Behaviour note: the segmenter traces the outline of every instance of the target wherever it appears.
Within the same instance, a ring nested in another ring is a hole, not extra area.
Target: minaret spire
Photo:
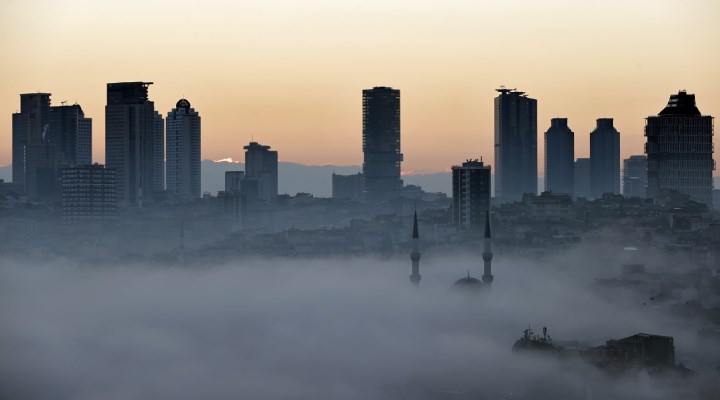
[[[417,211],[415,211],[413,217],[412,244],[412,248],[410,256],[412,263],[412,273],[410,276],[410,280],[414,286],[418,286],[421,279],[421,276],[419,272],[419,262],[421,255],[419,249],[419,236],[417,220]]]
[[[486,213],[486,222],[484,238],[484,251],[482,256],[484,263],[484,273],[482,279],[485,284],[489,288],[493,282],[494,278],[492,274],[492,268],[491,264],[493,256],[492,249],[492,241],[490,223],[490,216],[489,209]]]

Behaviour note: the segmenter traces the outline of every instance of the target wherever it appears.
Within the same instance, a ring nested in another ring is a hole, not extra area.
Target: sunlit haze
[[[312,164],[361,164],[361,89],[381,85],[396,87],[402,92],[402,150],[405,155],[404,171],[440,171],[467,158],[483,156],[492,160],[493,90],[501,85],[522,90],[538,100],[539,150],[551,117],[567,117],[576,135],[576,156],[588,155],[588,135],[598,117],[613,117],[622,136],[622,157],[642,153],[644,118],[661,110],[670,95],[681,88],[696,94],[699,108],[705,114],[720,116],[720,27],[717,22],[720,3],[710,0],[680,2],[663,0],[584,2],[570,1],[338,1],[171,1],[5,0],[0,3],[0,42],[3,58],[0,68],[0,110],[5,117],[0,127],[0,165],[11,163],[11,113],[19,109],[19,93],[39,91],[51,92],[53,104],[77,101],[93,121],[93,160],[103,163],[105,86],[106,82],[143,80],[152,82],[150,97],[164,114],[184,95],[203,116],[203,159],[242,158],[242,146],[252,137],[277,149],[281,160]]]

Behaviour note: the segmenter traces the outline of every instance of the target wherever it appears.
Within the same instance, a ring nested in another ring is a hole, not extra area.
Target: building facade
[[[349,175],[343,175],[332,173],[332,199],[347,199],[355,201],[362,201],[364,192],[364,177],[361,173]]]
[[[453,186],[453,203],[452,208],[453,222],[459,230],[471,230],[479,232],[483,229],[485,220],[486,214],[490,207],[491,175],[491,167],[478,160],[468,160],[460,166],[454,166],[451,168],[452,172]]]
[[[647,157],[644,155],[633,155],[623,161],[623,195],[627,197],[634,197],[645,198],[647,189]]]
[[[116,211],[116,189],[115,172],[98,163],[89,165],[79,165],[67,167],[62,170],[62,215],[64,224],[73,224],[87,222],[100,222],[114,219]]]
[[[363,168],[365,199],[369,201],[380,201],[393,199],[399,197],[403,184],[401,177],[401,164],[403,157],[401,152],[400,115],[400,91],[389,87],[375,87],[371,89],[363,90],[363,149],[364,157]]]
[[[613,118],[599,118],[596,127],[590,134],[591,186],[592,196],[595,198],[601,198],[604,193],[620,194],[620,133],[613,127]]]
[[[162,157],[164,142],[158,130],[163,128],[162,118],[155,110],[153,102],[148,99],[148,88],[151,82],[123,82],[107,84],[107,98],[105,128],[106,146],[105,155],[107,167],[115,171],[117,189],[116,193],[119,205],[142,207],[144,203],[158,200],[162,191],[164,170]]]
[[[524,92],[502,88],[496,90],[500,93],[494,100],[495,130],[495,197],[502,202],[520,201],[524,193],[537,193],[537,100],[529,98]]]
[[[574,164],[574,197],[592,198],[591,183],[591,162],[590,158],[577,158]]]
[[[545,133],[545,190],[557,193],[574,194],[574,132],[568,127],[567,118],[553,118],[551,121],[551,126]]]
[[[270,150],[270,146],[264,146],[256,142],[252,142],[245,146],[245,170],[244,179],[255,179],[258,183],[258,196],[260,200],[271,200],[278,196],[278,155],[277,151]]]
[[[712,172],[715,167],[713,156],[713,117],[701,114],[696,105],[694,95],[681,91],[675,95],[671,95],[668,104],[658,115],[647,117],[645,129],[647,162],[648,197],[655,199],[665,189],[675,190],[691,196],[691,199],[712,205]]]
[[[177,103],[175,108],[168,113],[166,120],[166,175],[167,183],[166,188],[168,195],[179,200],[188,201],[200,198],[201,194],[201,119],[198,112],[194,110],[186,99],[181,99]]]
[[[50,93],[29,93],[20,95],[20,112],[12,114],[12,179],[14,184],[32,198],[36,197],[38,190],[38,170],[55,166],[43,155],[53,153],[46,148],[48,144],[46,136],[50,120]]]

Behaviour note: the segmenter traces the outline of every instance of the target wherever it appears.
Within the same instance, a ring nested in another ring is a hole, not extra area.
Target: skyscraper
[[[12,170],[13,182],[25,191],[31,198],[37,195],[38,169],[49,167],[49,162],[46,158],[50,150],[46,148],[46,135],[49,124],[50,106],[50,93],[31,93],[20,95],[20,112],[12,114]]]
[[[153,190],[156,194],[159,194],[165,190],[165,127],[162,115],[158,111],[154,111],[154,122],[153,157],[154,167]]]
[[[473,230],[478,232],[482,229],[485,215],[490,206],[491,174],[491,167],[478,160],[468,160],[460,166],[455,166],[451,167],[453,180],[453,204],[452,208],[453,218],[453,223],[461,230]]]
[[[371,89],[363,90],[363,150],[364,154],[363,173],[365,181],[365,194],[366,200],[373,201],[387,200],[399,197],[403,184],[400,178],[402,156],[400,137],[400,91],[389,87],[375,87]]]
[[[553,118],[551,121],[551,126],[545,133],[545,190],[557,193],[574,194],[574,133],[568,126],[566,118]]]
[[[118,204],[122,206],[142,206],[144,202],[156,200],[160,194],[158,189],[162,184],[162,164],[161,151],[164,141],[157,143],[163,135],[157,131],[162,128],[162,118],[156,113],[153,102],[148,100],[148,88],[153,82],[121,82],[123,83],[107,83],[107,104],[105,109],[106,119],[106,165],[115,171]]]
[[[623,195],[627,197],[638,197],[642,198],[646,197],[647,183],[647,157],[643,155],[633,155],[623,161]]]
[[[248,146],[244,146],[245,151],[245,170],[244,179],[256,179],[258,182],[258,195],[261,200],[271,200],[278,195],[278,152],[270,150],[270,146],[263,146],[256,142],[250,142]]]
[[[72,105],[63,105],[50,107],[49,126],[48,135],[58,153],[58,161],[62,166],[85,165],[91,164],[92,154],[92,118],[86,118],[80,105],[76,104]]]
[[[524,193],[537,194],[537,100],[528,97],[524,92],[509,89],[501,88],[496,90],[501,93],[495,99],[495,195],[501,202],[516,201],[521,199]]]
[[[696,105],[694,95],[681,91],[671,96],[667,105],[657,116],[649,116],[646,121],[645,134],[647,138],[646,149],[648,168],[647,176],[648,182],[648,197],[655,198],[665,189],[671,189],[690,195],[694,200],[712,205],[712,172],[715,167],[713,156],[713,117],[701,114]]]
[[[574,197],[592,198],[591,181],[591,163],[590,158],[578,158],[574,164]]]
[[[166,145],[167,159],[166,163],[167,179],[167,191],[169,195],[181,200],[191,200],[201,198],[201,119],[198,112],[194,110],[186,99],[181,99],[176,103],[176,107],[168,113],[166,121]]]
[[[591,185],[592,196],[599,198],[606,193],[620,194],[620,133],[613,127],[613,118],[601,118],[597,120],[597,126],[590,134]]]

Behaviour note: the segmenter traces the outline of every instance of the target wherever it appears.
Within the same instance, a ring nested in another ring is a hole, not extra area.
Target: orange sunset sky
[[[311,164],[361,164],[361,89],[383,85],[401,89],[403,171],[411,172],[438,172],[471,157],[493,162],[493,90],[501,85],[525,91],[538,100],[538,169],[543,170],[543,134],[553,117],[567,117],[575,135],[576,158],[589,155],[589,135],[598,117],[613,117],[621,136],[621,155],[642,154],[644,117],[662,110],[670,94],[682,89],[695,94],[701,113],[720,117],[720,0],[495,1],[291,0],[215,0],[197,1],[173,0],[0,0],[0,166],[11,163],[11,114],[19,108],[19,93],[41,91],[52,93],[53,105],[78,102],[93,121],[93,160],[104,163],[104,111],[106,82],[151,80],[150,97],[164,116],[183,94],[202,115],[202,155],[203,159],[243,158],[242,146],[252,138],[279,151],[280,160]]]

